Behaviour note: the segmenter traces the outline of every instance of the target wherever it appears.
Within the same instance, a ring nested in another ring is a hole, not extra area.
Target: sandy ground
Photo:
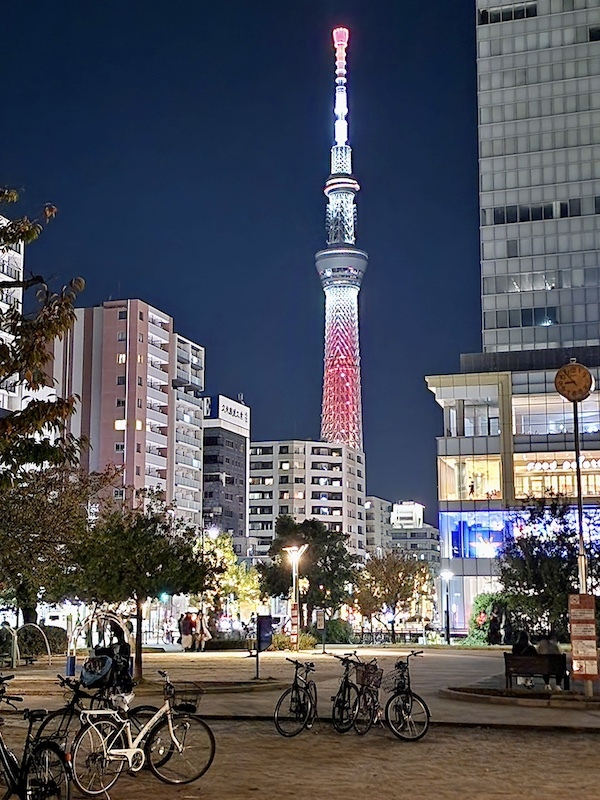
[[[432,728],[420,743],[402,743],[382,729],[374,730],[363,738],[351,733],[341,736],[326,724],[292,739],[282,739],[270,723],[232,723],[216,722],[212,724],[217,740],[217,753],[210,771],[197,783],[182,787],[171,787],[161,784],[145,771],[135,777],[123,776],[110,793],[114,800],[145,800],[149,798],[223,800],[245,800],[249,798],[295,800],[324,797],[328,800],[348,800],[352,798],[435,798],[443,800],[485,800],[495,798],[526,798],[530,800],[561,800],[572,797],[582,800],[596,800],[599,794],[600,770],[597,753],[600,742],[596,734],[513,732],[484,729]]]

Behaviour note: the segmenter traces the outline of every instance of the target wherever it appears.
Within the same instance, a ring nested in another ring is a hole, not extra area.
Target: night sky
[[[358,182],[358,243],[371,257],[360,295],[363,406],[369,493],[393,500],[414,499],[426,504],[428,521],[436,521],[435,437],[443,430],[441,412],[425,385],[424,376],[458,370],[459,353],[480,351],[474,2],[377,0],[342,2],[335,0],[170,0],[39,1],[3,0],[3,72],[1,86],[0,183],[23,189],[22,212],[35,212],[48,200],[59,206],[59,214],[40,241],[27,250],[27,268],[62,281],[79,274],[88,282],[80,304],[95,305],[112,298],[139,297],[174,316],[177,330],[206,347],[207,391],[236,397],[241,391],[253,412],[253,439],[319,438],[324,314],[324,297],[314,265],[314,253],[324,245],[324,196],[333,132],[334,56],[330,30],[338,24],[350,27],[349,68],[350,139]]]

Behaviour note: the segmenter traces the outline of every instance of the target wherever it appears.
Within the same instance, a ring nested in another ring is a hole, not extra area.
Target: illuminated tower
[[[356,208],[354,198],[360,187],[352,173],[351,148],[348,142],[346,75],[346,50],[350,33],[344,28],[337,28],[332,32],[336,58],[336,73],[334,142],[331,152],[331,173],[325,185],[324,192],[328,200],[326,215],[327,248],[316,253],[316,266],[325,294],[325,331],[324,370],[321,437],[324,442],[344,444],[357,450],[363,450],[358,310],[358,294],[368,258],[365,252],[355,247]]]

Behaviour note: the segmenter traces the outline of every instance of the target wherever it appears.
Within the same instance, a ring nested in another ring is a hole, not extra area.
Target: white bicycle
[[[214,735],[208,725],[195,713],[199,696],[203,691],[198,684],[188,682],[172,683],[166,672],[158,671],[164,679],[163,687],[165,702],[148,720],[133,739],[131,721],[120,714],[119,710],[101,709],[85,710],[81,712],[82,727],[73,744],[72,757],[73,780],[80,791],[89,796],[104,794],[115,784],[124,768],[136,773],[147,763],[153,774],[163,782],[171,784],[187,784],[199,779],[209,768],[214,758],[216,748]],[[130,696],[119,695],[121,710],[126,710]]]

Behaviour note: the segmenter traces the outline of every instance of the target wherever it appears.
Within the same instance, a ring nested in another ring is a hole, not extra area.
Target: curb
[[[455,701],[495,705],[542,708],[594,711],[600,710],[599,702],[588,702],[584,700],[578,700],[567,698],[563,699],[553,696],[546,699],[525,697],[506,697],[481,693],[463,691],[459,688],[438,689],[438,696]]]

